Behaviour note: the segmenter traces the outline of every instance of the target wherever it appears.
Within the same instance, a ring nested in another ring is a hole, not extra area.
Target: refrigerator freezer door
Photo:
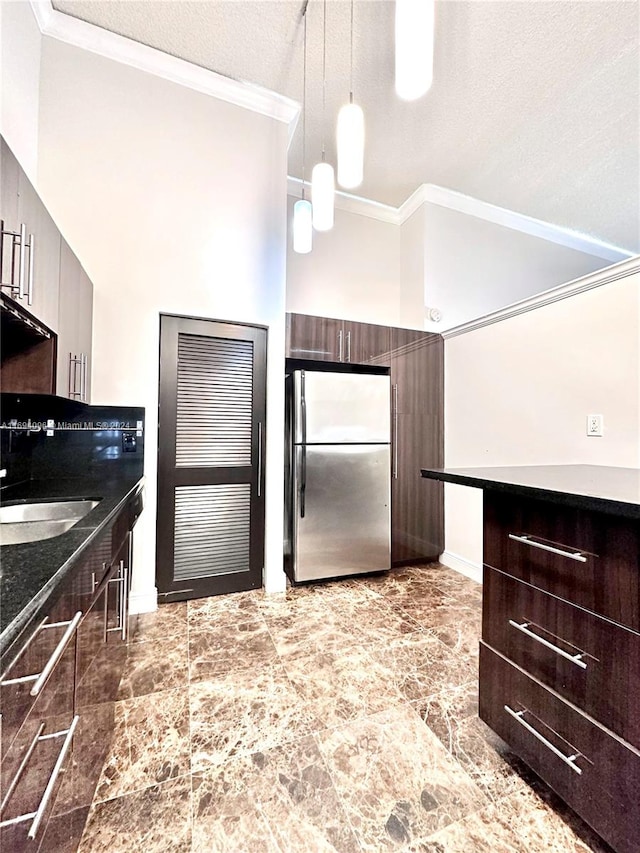
[[[293,568],[294,580],[299,581],[341,576],[388,569],[390,564],[390,453],[388,445],[341,445],[311,446],[295,447],[294,549]]]
[[[383,375],[339,373],[314,371],[294,371],[295,428],[294,442],[312,444],[345,443],[385,443],[390,441],[390,377]]]

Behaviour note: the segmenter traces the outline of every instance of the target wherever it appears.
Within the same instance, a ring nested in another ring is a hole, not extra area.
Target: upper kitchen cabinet
[[[387,367],[390,363],[391,335],[392,331],[389,327],[355,322],[342,323],[345,338],[344,351],[344,361],[356,364],[373,364]]]
[[[389,353],[391,341],[391,331],[388,327],[376,325],[298,314],[287,314],[287,357],[302,359],[330,361],[343,363],[389,365]]]
[[[61,241],[60,232],[24,172],[20,169],[19,178],[18,218],[21,229],[25,226],[29,247],[28,258],[27,289],[26,306],[29,311],[50,328],[57,332],[58,326],[59,301],[60,245]]]
[[[64,239],[61,238],[60,261],[59,312],[57,362],[57,394],[85,402],[90,402],[90,361],[92,337],[93,285],[79,261]]]
[[[16,159],[3,139],[0,139],[0,218],[3,222],[3,230],[14,232],[19,232],[18,208],[18,188],[20,168]],[[8,276],[8,271],[5,267],[6,263],[10,263],[9,257],[10,245],[4,246],[7,253],[7,259],[3,258],[3,284]]]
[[[3,222],[2,247],[2,292],[10,297],[49,329],[56,332],[58,324],[58,287],[60,256],[60,233],[29,180],[6,144],[2,139],[1,187],[0,194],[1,203],[0,218]]]
[[[405,414],[412,414],[422,411],[427,412],[442,411],[444,404],[444,342],[440,335],[417,330],[394,328],[391,332],[391,384],[397,386],[397,412]]]
[[[286,317],[286,356],[293,358],[329,361],[343,361],[339,354],[344,353],[344,334],[342,330],[343,323],[337,320],[306,315],[288,313]]]

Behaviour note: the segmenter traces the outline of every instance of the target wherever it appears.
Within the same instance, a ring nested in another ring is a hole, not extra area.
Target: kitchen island
[[[640,604],[640,470],[588,465],[424,469],[422,477],[484,489],[483,612],[480,660],[479,716],[596,831],[619,853],[635,853],[640,832]]]

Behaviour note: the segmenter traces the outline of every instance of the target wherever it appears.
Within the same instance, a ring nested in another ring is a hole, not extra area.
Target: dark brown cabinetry
[[[60,259],[58,340],[57,375],[57,391],[59,395],[86,402],[90,401],[90,361],[92,338],[92,321],[93,285],[77,258],[63,238],[61,238]]]
[[[3,720],[0,771],[0,849],[15,852],[29,851],[76,850],[113,733],[114,705],[127,651],[128,609],[131,528],[137,517],[140,497],[136,495],[125,505],[112,527],[103,533],[61,585],[43,611],[29,624],[2,658],[1,695]]]
[[[391,329],[383,326],[298,314],[287,314],[286,333],[286,356],[293,358],[336,362],[340,363],[390,365]]]
[[[390,404],[392,438],[392,563],[422,562],[437,559],[444,546],[443,483],[420,478],[420,467],[442,467],[444,456],[443,419],[444,401],[444,349],[442,336],[417,330],[403,329],[296,314],[287,314],[287,356],[291,358],[377,365],[390,368],[392,390]]]
[[[640,697],[640,637],[638,619],[640,596],[640,525],[638,521],[580,508],[560,506],[540,500],[485,491],[484,503],[484,574],[483,619],[480,665],[480,716],[574,809],[619,853],[635,852],[640,831],[640,815],[637,806],[640,789],[640,719],[637,708]]]
[[[3,139],[0,139],[0,218],[3,224],[0,245],[0,262],[2,301],[2,370],[3,390],[15,392],[54,393],[84,402],[90,401],[90,359],[92,336],[93,287],[81,264],[64,239],[36,191]]]
[[[424,559],[437,559],[444,547],[444,529],[443,484],[436,481],[425,481],[420,474],[421,467],[442,467],[444,454],[443,417],[444,348],[441,336],[412,330],[391,329],[392,432],[392,562],[396,563]]]

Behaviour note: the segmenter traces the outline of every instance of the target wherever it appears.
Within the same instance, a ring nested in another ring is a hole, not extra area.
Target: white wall
[[[161,312],[269,325],[266,475],[266,547],[265,584],[268,590],[285,589],[282,567],[283,374],[284,350],[287,125],[55,40],[43,38],[39,152],[39,191],[94,282],[93,403],[145,405],[146,409],[146,509],[137,526],[133,599],[142,610],[154,602],[159,316]]]
[[[411,328],[422,329],[424,325],[425,297],[425,204],[421,206],[399,226],[401,251],[401,321],[398,325]]]
[[[41,34],[29,2],[0,2],[0,78],[2,82],[0,100],[0,130],[7,143],[17,157],[30,180],[35,184],[37,175],[38,123],[41,51]]]
[[[440,332],[485,315],[522,299],[573,280],[588,273],[610,265],[608,260],[467,214],[431,203],[424,203],[424,239],[425,261],[424,298],[426,306],[439,308],[443,319],[438,323],[426,323],[424,327],[430,331]]]
[[[401,325],[402,312],[400,286],[400,230],[397,225],[336,208],[334,228],[328,232],[314,232],[312,253],[303,255],[293,252],[290,229],[295,198],[288,197],[289,229],[287,244],[287,311],[386,325]],[[418,324],[423,321],[420,313]]]
[[[629,467],[640,467],[640,274],[636,274],[445,341],[445,463],[447,467],[585,463]],[[482,561],[482,491],[448,484],[445,489],[445,538],[447,555],[479,567]],[[590,412],[604,415],[604,437],[586,436],[586,417]]]

